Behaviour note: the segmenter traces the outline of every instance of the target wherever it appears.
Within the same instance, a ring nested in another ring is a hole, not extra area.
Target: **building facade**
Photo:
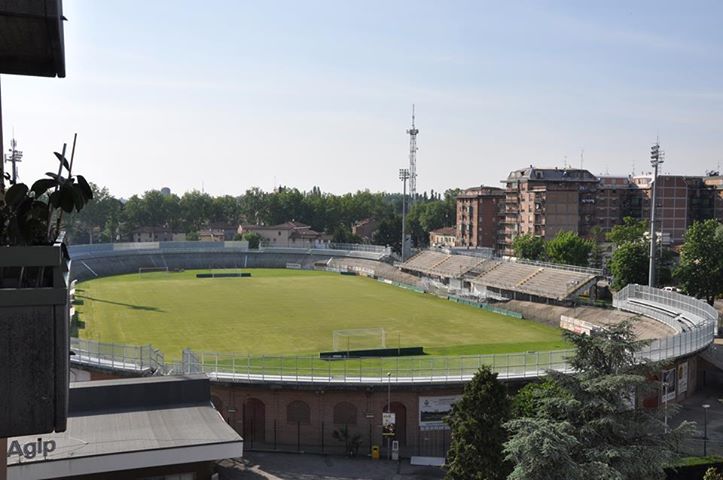
[[[456,247],[456,233],[457,231],[455,227],[444,227],[429,232],[429,245],[433,247]]]
[[[242,235],[246,233],[258,233],[262,238],[262,245],[272,247],[287,247],[308,248],[325,247],[330,241],[330,236],[312,230],[310,226],[294,221],[290,221],[282,224],[270,226],[248,225],[242,225],[238,227],[238,233]]]
[[[536,168],[531,166],[527,168],[511,172],[505,182],[505,216],[502,234],[502,252],[507,255],[512,255],[512,242],[516,236],[530,234],[547,238],[551,238],[560,231],[572,231],[585,237],[595,222],[595,198],[597,193],[598,179],[587,170],[578,169]]]
[[[504,221],[500,224],[498,254],[513,255],[512,242],[519,235],[531,234],[549,239],[561,231],[572,231],[584,237],[589,236],[591,229],[596,226],[605,232],[622,223],[623,218],[650,219],[653,180],[651,175],[627,176],[596,176],[586,170],[536,168],[532,166],[511,172],[506,180]],[[723,177],[716,175],[704,176],[658,175],[656,191],[656,227],[665,244],[680,244],[684,239],[685,232],[692,222],[713,218],[723,221]],[[458,227],[464,227],[463,221]]]
[[[495,187],[481,186],[467,189],[456,197],[456,217],[457,221],[456,246],[461,247],[475,247],[498,248],[498,234],[500,225],[504,219],[505,192],[501,189]]]

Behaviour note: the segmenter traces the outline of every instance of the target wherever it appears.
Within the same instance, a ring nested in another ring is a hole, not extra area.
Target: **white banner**
[[[442,419],[451,412],[452,405],[460,399],[462,395],[455,395],[451,396],[425,397],[419,397],[419,423],[420,427],[438,427],[446,425]]]
[[[384,412],[382,415],[382,432],[384,436],[394,436],[395,434],[396,421],[395,417],[395,413]]]
[[[664,370],[662,373],[661,384],[662,402],[674,400],[676,397],[676,384],[675,379],[676,369],[671,369],[669,370]]]
[[[684,393],[687,391],[688,375],[688,364],[687,359],[686,361],[678,365],[677,378],[677,389],[678,393]]]

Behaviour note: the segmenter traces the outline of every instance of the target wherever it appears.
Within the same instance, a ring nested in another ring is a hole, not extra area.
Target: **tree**
[[[504,459],[502,447],[507,437],[503,424],[510,418],[510,403],[505,386],[497,380],[497,374],[492,372],[489,367],[483,366],[465,387],[462,398],[454,404],[451,412],[446,420],[451,429],[452,438],[448,455],[448,470],[445,478],[451,480],[488,480],[505,479],[510,470]]]
[[[636,339],[631,322],[624,322],[586,335],[564,334],[576,349],[569,363],[576,373],[567,374],[551,371],[547,374],[559,391],[551,390],[547,396],[538,400],[535,416],[522,417],[508,422],[505,426],[509,429],[510,439],[505,445],[506,459],[515,465],[509,478],[515,480],[569,479],[576,480],[611,479],[628,480],[648,480],[665,478],[664,468],[674,458],[677,445],[692,433],[692,424],[685,422],[673,430],[665,428],[660,409],[650,409],[638,406],[635,395],[659,390],[659,382],[652,380],[654,371],[659,371],[660,364],[639,364],[635,354],[647,343]]]
[[[602,239],[604,238],[601,227],[595,224],[590,231],[589,238],[592,243],[591,250],[588,259],[588,265],[592,268],[602,268],[603,265],[604,255],[603,249],[601,245]]]
[[[582,238],[572,231],[560,231],[553,239],[545,243],[545,254],[548,260],[555,263],[570,265],[584,266],[588,265],[588,258],[593,246],[592,242]]]
[[[616,289],[620,289],[630,283],[647,284],[648,278],[648,243],[642,240],[626,242],[616,248],[613,254],[609,265],[613,278],[612,288]]]
[[[249,241],[249,249],[258,249],[263,238],[262,239],[261,235],[255,232],[248,232],[243,235],[243,240]]]
[[[560,396],[565,394],[565,391],[547,377],[543,381],[529,383],[519,390],[513,399],[512,404],[512,409],[513,417],[534,417],[540,409],[540,406],[543,400],[554,395]]]
[[[400,253],[401,251],[401,215],[391,215],[381,220],[372,238],[374,244],[381,245],[390,245],[395,252]]]
[[[684,238],[684,243],[681,250],[680,262],[674,273],[675,277],[686,292],[698,298],[704,298],[711,306],[719,294],[723,293],[723,225],[714,219],[701,222],[694,222],[687,231]]]
[[[545,249],[544,238],[530,234],[518,236],[513,240],[513,249],[516,257],[532,260],[539,260],[543,257]]]
[[[363,443],[361,434],[357,433],[350,433],[347,425],[345,425],[338,430],[334,430],[332,433],[332,437],[336,440],[344,443],[345,452],[348,456],[352,457],[357,455],[361,446]]]
[[[631,217],[624,217],[622,224],[614,226],[606,235],[607,240],[618,246],[622,245],[624,243],[637,241],[643,238],[648,230],[648,222],[644,220],[637,220]]]
[[[80,242],[94,243],[99,240],[111,241],[114,237],[113,233],[117,229],[121,206],[119,200],[112,196],[106,187],[100,187],[90,182],[91,190],[93,194],[93,201],[88,203],[83,210],[65,217],[65,228],[74,243]],[[95,234],[96,228],[99,232],[100,238]]]

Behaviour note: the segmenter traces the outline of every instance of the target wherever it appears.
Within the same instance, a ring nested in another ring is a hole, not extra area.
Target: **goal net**
[[[355,329],[337,330],[333,331],[333,351],[346,351],[370,349],[386,348],[386,337],[384,328],[366,328],[362,329]]]
[[[139,267],[138,272],[139,276],[144,273],[163,272],[168,273],[170,268],[166,267]]]

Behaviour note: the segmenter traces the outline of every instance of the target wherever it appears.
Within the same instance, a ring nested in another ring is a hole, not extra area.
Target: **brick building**
[[[498,229],[504,218],[504,205],[505,193],[501,188],[481,186],[467,189],[456,197],[456,204],[457,208],[456,215],[457,222],[456,241],[456,246],[498,248]]]
[[[576,169],[538,168],[531,167],[511,172],[506,181],[505,200],[505,216],[502,232],[502,252],[507,255],[512,255],[512,242],[517,235],[532,234],[546,238],[550,238],[561,231],[573,231],[585,237],[596,221],[595,200],[599,180],[587,170]]]
[[[626,217],[649,219],[652,194],[652,179],[650,175],[628,176],[596,176],[584,169],[538,168],[531,166],[511,172],[505,181],[506,190],[481,187],[466,190],[457,197],[457,245],[462,246],[491,246],[504,255],[513,255],[512,242],[517,235],[533,234],[549,239],[561,231],[572,231],[584,237],[588,236],[592,227],[598,226],[606,233]],[[707,176],[658,175],[656,224],[665,243],[680,244],[687,229],[694,221],[715,218],[723,222],[723,177],[715,173]],[[504,209],[500,211],[491,206],[504,194]],[[491,240],[496,229],[496,241]]]

